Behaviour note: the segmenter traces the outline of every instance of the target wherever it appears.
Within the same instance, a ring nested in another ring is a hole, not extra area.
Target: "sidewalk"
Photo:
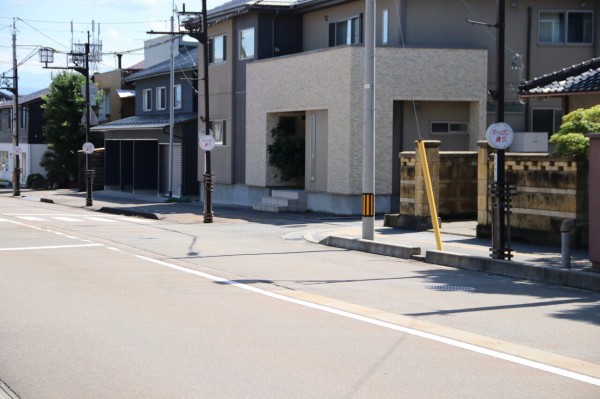
[[[520,279],[591,290],[600,291],[600,272],[592,271],[587,251],[571,251],[571,269],[563,269],[560,248],[512,243],[513,261],[490,259],[490,240],[475,238],[476,221],[442,223],[441,229],[443,250],[438,250],[433,231],[420,232],[384,227],[381,220],[376,220],[374,240],[363,240],[360,218],[341,218],[331,230],[303,234],[305,239],[314,243],[408,259],[414,259],[434,264],[509,276]],[[86,207],[86,193],[69,190],[48,190],[38,191],[22,189],[20,199],[51,203],[109,213],[115,213],[157,219],[164,219],[177,223],[203,223],[203,206],[198,202],[165,202],[167,198],[148,195],[139,195],[110,191],[93,192],[93,206]],[[259,223],[273,223],[284,218],[309,220],[315,223],[337,219],[329,215],[306,213],[284,213],[275,214],[231,207],[215,212],[214,223],[223,222],[242,213],[246,220]],[[0,189],[0,196],[12,197],[12,189]]]

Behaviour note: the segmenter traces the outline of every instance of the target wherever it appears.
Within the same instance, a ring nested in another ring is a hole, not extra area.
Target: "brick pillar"
[[[597,183],[600,182],[600,134],[589,134],[590,142],[589,165],[589,244],[589,256],[592,263],[592,268],[596,270],[600,270],[600,245],[596,245],[600,242],[600,185]]]
[[[488,197],[489,174],[489,159],[490,147],[487,141],[478,141],[477,144],[478,149],[477,158],[477,219],[478,225],[491,225],[490,216],[488,212]]]
[[[430,221],[430,211],[427,194],[420,153],[417,148],[416,152],[415,173],[415,216],[419,218],[428,218]],[[434,140],[424,140],[424,145],[430,174],[434,196],[436,204],[436,208],[439,209],[439,170],[440,166],[439,153],[440,141]]]

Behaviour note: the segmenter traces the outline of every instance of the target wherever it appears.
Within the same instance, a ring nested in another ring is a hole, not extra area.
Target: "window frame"
[[[559,9],[554,10],[550,9],[543,9],[538,11],[538,30],[537,39],[538,45],[547,46],[590,46],[594,45],[595,18],[595,14],[594,10],[581,10]],[[580,41],[573,41],[569,38],[573,34],[570,30],[569,24],[576,24],[572,22],[570,16],[575,14],[582,15],[589,15],[592,17],[588,20],[583,20],[582,25],[577,33],[584,37],[589,37],[589,41],[582,40]],[[551,34],[552,38],[549,40],[542,40],[542,24],[551,24],[553,25]],[[548,18],[553,15],[558,15],[560,19],[556,23]],[[587,30],[585,26],[588,23],[591,25]],[[558,34],[553,31],[558,29]],[[556,34],[558,38],[553,38]]]
[[[145,112],[152,111],[152,95],[153,89],[151,88],[146,88],[148,89],[143,89],[142,94],[142,99],[143,97],[142,103],[143,111]]]
[[[240,60],[247,60],[254,59],[256,50],[255,35],[255,27],[247,27],[249,28],[240,29],[239,34],[239,46],[238,56]],[[242,55],[244,48],[244,39],[243,34],[248,31],[252,31],[252,52],[250,56],[244,50],[244,55]]]
[[[167,108],[167,95],[166,86],[156,87],[156,109],[160,111],[166,110]]]
[[[382,29],[382,45],[388,45],[389,43],[389,10],[390,9],[386,8],[382,10],[382,25],[381,23]]]
[[[225,146],[227,142],[226,137],[227,139],[227,132],[226,128],[227,128],[226,120],[224,119],[211,119],[209,128],[212,133],[215,140],[215,145],[218,146]],[[220,123],[222,127],[221,132],[221,137],[217,137],[216,132],[215,134],[215,129],[213,129],[216,123]]]
[[[356,15],[354,15],[348,18],[335,21],[329,23],[329,47],[331,47],[363,43],[363,13]],[[339,27],[343,27],[344,23],[346,26],[345,35],[345,40],[342,42],[340,38],[344,36],[339,34]],[[357,42],[353,41],[354,37],[353,21],[356,21],[357,27],[357,35],[358,33]]]
[[[181,109],[182,107],[182,85],[180,84],[175,84],[173,88],[174,104],[174,109]]]
[[[210,38],[209,39],[209,65],[221,64],[227,61],[227,34],[222,34],[220,35],[216,35]],[[215,47],[216,39],[222,39],[222,50],[221,48],[222,55],[220,59],[215,57],[216,52],[215,51]]]
[[[469,135],[469,121],[454,121],[442,120],[440,121],[430,121],[430,127],[429,131],[430,135]],[[433,124],[440,124],[438,125],[447,124],[447,131],[433,131]],[[452,129],[452,125],[465,125],[465,130],[460,130]]]
[[[19,123],[20,129],[24,129],[27,127],[28,111],[28,107],[24,105],[23,104],[20,108],[20,118]]]

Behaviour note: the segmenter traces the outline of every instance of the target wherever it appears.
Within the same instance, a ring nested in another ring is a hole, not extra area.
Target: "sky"
[[[186,11],[201,11],[202,1],[181,0],[177,1],[161,0],[0,0],[0,87],[5,87],[1,75],[13,77],[13,21],[16,25],[16,34],[19,94],[24,95],[48,87],[51,82],[51,74],[61,70],[44,69],[39,60],[38,50],[42,47],[50,47],[56,50],[54,66],[63,67],[67,66],[65,53],[71,52],[71,42],[84,44],[87,40],[87,31],[102,42],[102,60],[96,66],[96,72],[103,72],[117,68],[116,52],[123,52],[122,66],[126,68],[143,60],[144,41],[159,36],[146,33],[150,31],[169,31],[174,8],[182,12],[182,4],[186,2]],[[207,0],[207,9],[211,9],[225,2],[224,0]]]

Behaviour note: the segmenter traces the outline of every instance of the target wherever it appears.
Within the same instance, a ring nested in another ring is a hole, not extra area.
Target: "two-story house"
[[[35,173],[45,175],[45,171],[39,164],[48,147],[43,132],[45,121],[42,108],[44,95],[48,93],[48,89],[43,89],[30,94],[21,96],[18,101],[19,147],[21,151],[19,161],[21,170],[20,179],[20,184],[24,185],[29,175]],[[12,181],[14,168],[13,143],[13,100],[8,101],[0,101],[0,180]]]
[[[187,195],[197,196],[199,192],[197,173],[198,164],[197,137],[198,132],[197,95],[198,48],[189,44],[177,43],[177,55],[173,59],[174,85],[171,91],[170,84],[171,60],[163,57],[158,62],[144,62],[145,68],[124,78],[123,82],[135,88],[135,115],[102,124],[91,129],[92,133],[103,133],[105,146],[104,183],[105,190],[114,190],[139,194],[172,195],[176,197]],[[169,109],[172,92],[174,101],[174,117],[171,121]],[[173,133],[171,136],[171,122],[173,123]],[[163,44],[169,42],[162,37]]]
[[[294,2],[233,1],[209,11],[211,63],[209,67],[211,119],[221,119],[227,127],[222,145],[214,149],[212,159],[216,182],[213,202],[252,205],[274,188],[290,184],[280,181],[268,161],[267,146],[272,142],[270,131],[281,118],[296,118],[297,129],[305,138],[305,178],[295,187],[305,191],[308,210],[360,215],[362,174],[364,63],[364,1],[307,0]],[[399,193],[398,152],[413,149],[417,138],[441,140],[441,150],[475,150],[477,141],[484,138],[487,126],[495,121],[496,59],[496,31],[497,5],[496,0],[446,1],[379,0],[376,7],[375,95],[376,99],[375,154],[376,212],[396,212]],[[520,101],[518,89],[519,82],[559,69],[566,63],[577,64],[598,54],[598,2],[506,0],[505,59],[505,119],[516,132],[555,132],[562,116],[560,101],[552,99]],[[491,24],[487,26],[470,23],[467,19]],[[200,91],[200,111],[204,99]]]

